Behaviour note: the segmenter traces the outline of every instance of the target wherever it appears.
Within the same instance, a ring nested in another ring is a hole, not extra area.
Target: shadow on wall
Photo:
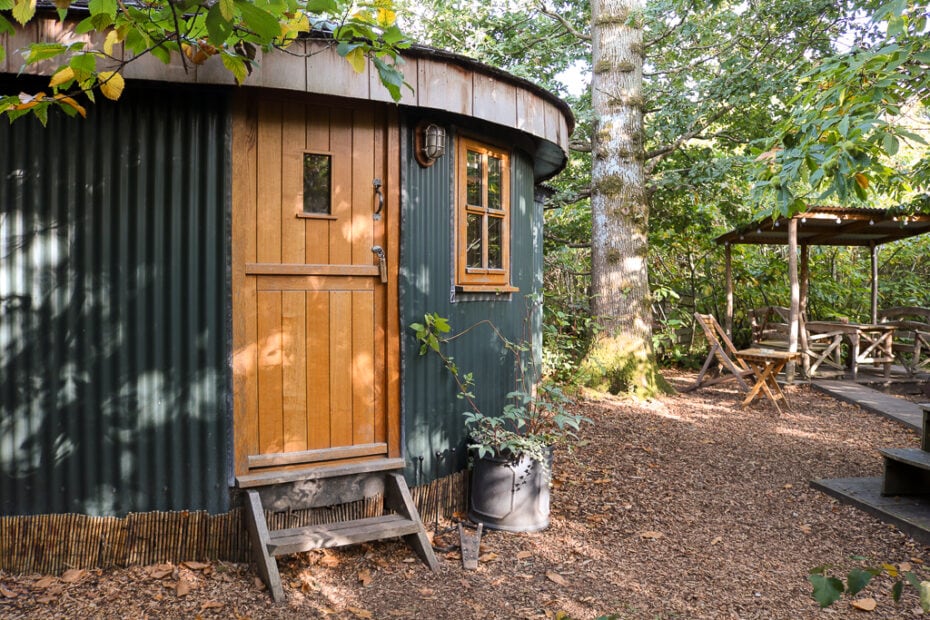
[[[198,509],[220,512],[228,509],[227,468],[228,437],[225,286],[226,100],[209,92],[196,97],[140,89],[117,104],[96,103],[87,120],[53,116],[45,129],[28,117],[0,129],[0,515],[79,512],[92,515],[122,515],[131,511]]]

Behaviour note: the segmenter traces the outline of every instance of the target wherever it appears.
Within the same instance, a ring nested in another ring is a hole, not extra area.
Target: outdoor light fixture
[[[445,154],[446,140],[446,130],[441,126],[431,122],[425,121],[421,121],[417,126],[415,132],[415,157],[420,166],[424,167],[428,167]]]

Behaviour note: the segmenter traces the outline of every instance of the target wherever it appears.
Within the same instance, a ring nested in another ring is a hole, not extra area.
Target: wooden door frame
[[[254,304],[257,292],[256,278],[246,274],[245,265],[255,260],[257,242],[255,234],[237,235],[236,231],[246,229],[240,222],[254,221],[256,216],[258,125],[257,118],[258,104],[264,98],[279,98],[304,104],[308,103],[346,107],[347,101],[327,97],[271,94],[244,89],[233,94],[231,133],[232,162],[231,211],[231,279],[233,424],[232,432],[233,474],[237,478],[250,473],[248,456],[257,453],[258,423],[258,406],[258,392],[252,382],[240,379],[249,363],[257,365],[257,352],[252,342],[240,342],[243,334],[253,333],[255,317],[236,310],[249,303]],[[401,142],[399,111],[392,106],[367,102],[350,102],[350,106],[360,109],[369,108],[375,113],[382,138],[375,157],[382,158],[385,174],[381,188],[385,201],[381,219],[387,263],[386,304],[382,344],[384,353],[385,427],[388,459],[402,457],[401,420],[399,277]],[[282,469],[290,470],[383,458],[378,457],[359,457],[340,461],[286,466]],[[262,468],[266,473],[274,469]]]

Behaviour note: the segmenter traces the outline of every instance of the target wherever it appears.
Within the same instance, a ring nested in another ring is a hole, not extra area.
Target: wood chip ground
[[[646,403],[606,397],[584,399],[576,407],[594,421],[584,428],[574,453],[559,451],[556,456],[552,524],[546,532],[530,534],[483,533],[478,571],[465,571],[456,549],[440,554],[441,570],[432,574],[399,542],[385,542],[339,550],[306,553],[279,560],[288,602],[274,606],[248,565],[192,563],[105,571],[73,571],[59,577],[0,575],[0,618],[168,617],[185,618],[593,618],[614,613],[619,618],[799,619],[810,618],[909,618],[921,615],[917,593],[908,586],[900,603],[892,602],[893,579],[881,575],[853,600],[845,598],[824,611],[811,599],[808,570],[827,563],[838,577],[854,568],[884,563],[909,569],[930,580],[930,550],[894,529],[809,487],[810,479],[882,475],[878,447],[917,447],[917,434],[894,423],[799,386],[787,390],[794,409],[779,416],[768,402],[758,401],[742,412],[737,391],[726,384]],[[680,387],[693,380],[694,374],[672,373],[669,378]],[[457,534],[444,534],[436,546],[453,547]]]

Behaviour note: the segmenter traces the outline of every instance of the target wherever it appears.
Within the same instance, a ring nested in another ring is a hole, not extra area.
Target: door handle
[[[374,220],[380,220],[382,211],[384,206],[384,197],[381,190],[382,182],[380,178],[373,178],[373,184],[374,190],[377,197],[377,206],[374,212],[373,217]]]
[[[379,275],[382,283],[387,283],[387,275],[386,258],[385,253],[382,247],[378,245],[371,247],[371,251],[377,256],[379,263]]]

